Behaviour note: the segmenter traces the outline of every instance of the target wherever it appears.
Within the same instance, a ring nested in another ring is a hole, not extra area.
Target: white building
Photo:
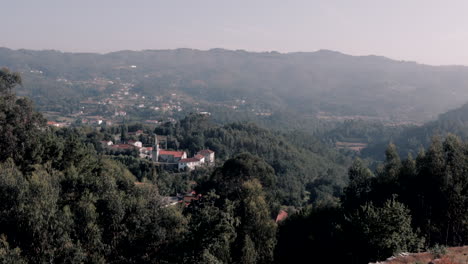
[[[142,145],[142,142],[141,141],[137,141],[131,140],[127,142],[129,143],[127,144],[130,144],[136,147],[140,148],[144,147]]]
[[[112,146],[113,144],[113,142],[111,141],[101,141],[101,144],[104,146]]]
[[[202,164],[200,160],[196,158],[187,158],[185,159],[181,159],[178,163],[178,168],[179,170],[183,170],[187,168],[187,169],[191,170],[195,169],[195,167],[199,166]]]
[[[153,147],[143,147],[139,149],[140,155],[139,153],[140,158],[152,158],[152,153]]]
[[[207,149],[206,149],[198,152],[197,155],[201,155],[205,157],[204,162],[210,165],[213,165],[215,162],[215,152],[211,150]]]

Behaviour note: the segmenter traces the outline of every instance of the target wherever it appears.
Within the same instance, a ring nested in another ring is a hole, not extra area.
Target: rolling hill
[[[376,119],[391,122],[413,121],[418,122],[434,119],[437,115],[465,103],[468,99],[468,68],[460,66],[431,66],[418,64],[413,62],[397,61],[377,56],[352,56],[333,51],[302,52],[282,54],[275,52],[258,53],[217,49],[205,51],[188,49],[164,50],[122,51],[104,54],[78,53],[66,53],[55,51],[12,50],[7,48],[0,48],[0,65],[23,73],[25,85],[18,91],[40,102],[46,103],[55,98],[62,100],[66,98],[98,96],[110,92],[95,85],[85,86],[82,82],[103,78],[107,80],[131,83],[135,91],[148,96],[172,93],[182,94],[196,101],[214,105],[220,105],[239,100],[246,100],[251,108],[268,114],[287,111],[298,119],[316,117],[328,120],[337,120],[341,117],[349,118]]]

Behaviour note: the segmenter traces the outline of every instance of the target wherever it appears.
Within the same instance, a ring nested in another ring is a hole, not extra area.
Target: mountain
[[[40,51],[0,48],[0,65],[22,73],[25,84],[17,92],[31,97],[40,105],[51,105],[55,99],[97,97],[107,95],[114,88],[109,83],[130,83],[133,91],[148,96],[171,94],[185,95],[185,104],[196,102],[207,105],[236,107],[235,102],[246,101],[246,112],[254,111],[259,115],[273,115],[279,112],[286,112],[298,119],[317,118],[328,120],[353,119],[375,119],[390,122],[419,122],[433,119],[439,114],[468,101],[468,68],[461,66],[429,66],[411,62],[397,61],[377,56],[352,56],[333,51],[302,52],[281,54],[276,52],[255,53],[238,50],[213,49],[206,51],[187,49],[165,50],[124,51],[103,54],[81,53],[66,53],[49,50]],[[102,79],[108,81],[105,86],[96,82]]]

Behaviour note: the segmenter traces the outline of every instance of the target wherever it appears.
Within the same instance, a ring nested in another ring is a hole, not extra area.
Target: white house
[[[198,154],[193,157],[199,160],[201,164],[205,163],[205,156]]]
[[[101,141],[101,144],[104,146],[112,146],[113,144],[113,142],[111,141]]]
[[[130,144],[136,147],[141,148],[142,148],[142,143],[141,141],[137,141],[132,140],[128,141],[128,144]]]
[[[215,163],[215,152],[211,150],[207,149],[206,149],[198,152],[197,155],[201,155],[205,157],[204,162],[210,165],[211,165]]]
[[[180,170],[184,170],[182,169],[189,168],[187,169],[192,170],[196,167],[201,165],[201,161],[199,159],[195,158],[187,158],[185,159],[181,159],[178,163],[178,169]]]
[[[140,158],[152,158],[152,155],[153,147],[143,147],[139,149],[140,155],[139,153]]]

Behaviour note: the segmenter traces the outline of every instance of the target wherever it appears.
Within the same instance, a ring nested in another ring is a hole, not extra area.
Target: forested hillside
[[[297,261],[312,256],[321,263],[367,263],[371,261],[383,260],[399,252],[416,252],[422,249],[429,249],[439,245],[456,246],[465,245],[468,241],[468,232],[466,222],[468,215],[468,180],[466,176],[468,161],[467,144],[454,136],[449,136],[444,141],[434,140],[426,151],[420,152],[417,157],[400,160],[395,145],[390,145],[386,152],[386,162],[374,172],[365,167],[359,159],[350,168],[348,173],[350,181],[343,194],[340,205],[336,207],[312,208],[290,218],[280,227],[277,251],[280,261]]]
[[[376,140],[366,149],[362,153],[364,157],[371,157],[378,160],[383,160],[382,150],[391,142],[398,146],[400,155],[406,156],[409,154],[416,156],[421,149],[429,146],[433,138],[437,136],[443,138],[450,134],[456,135],[464,140],[468,139],[468,104],[464,104],[463,106],[439,115],[438,119],[433,121],[428,122],[421,126],[406,128],[408,129],[400,129],[400,131],[391,135],[386,135],[382,134],[381,140]]]
[[[468,100],[468,70],[463,67],[434,67],[408,62],[394,61],[383,57],[371,56],[356,57],[330,51],[321,51],[309,53],[255,53],[217,49],[204,51],[186,49],[170,50],[124,51],[105,54],[63,53],[56,51],[13,50],[2,48],[0,52],[0,64],[23,73],[24,85],[18,92],[29,96],[41,104],[58,104],[55,110],[72,106],[72,99],[101,96],[113,92],[118,81],[133,84],[133,91],[149,96],[158,96],[166,94],[177,94],[186,96],[185,105],[195,100],[202,106],[220,110],[228,107],[239,107],[239,100],[248,105],[248,111],[270,115],[285,111],[290,113],[290,117],[301,120],[309,120],[311,116],[326,119],[335,119],[339,117],[376,119],[394,122],[428,120]],[[96,78],[108,80],[115,84],[95,84]],[[68,104],[60,103],[66,99]]]
[[[199,149],[208,148],[215,151],[218,158],[225,160],[233,157],[240,153],[248,152],[262,158],[275,170],[277,177],[277,186],[283,204],[300,206],[308,202],[332,202],[334,197],[338,195],[347,182],[345,168],[352,162],[349,158],[329,148],[319,140],[307,134],[297,131],[285,133],[273,132],[259,127],[254,124],[236,123],[220,126],[210,122],[210,118],[202,115],[190,115],[177,124],[167,123],[156,128],[155,133],[162,135],[167,135],[170,139],[168,143],[169,147],[189,150],[193,154]]]

